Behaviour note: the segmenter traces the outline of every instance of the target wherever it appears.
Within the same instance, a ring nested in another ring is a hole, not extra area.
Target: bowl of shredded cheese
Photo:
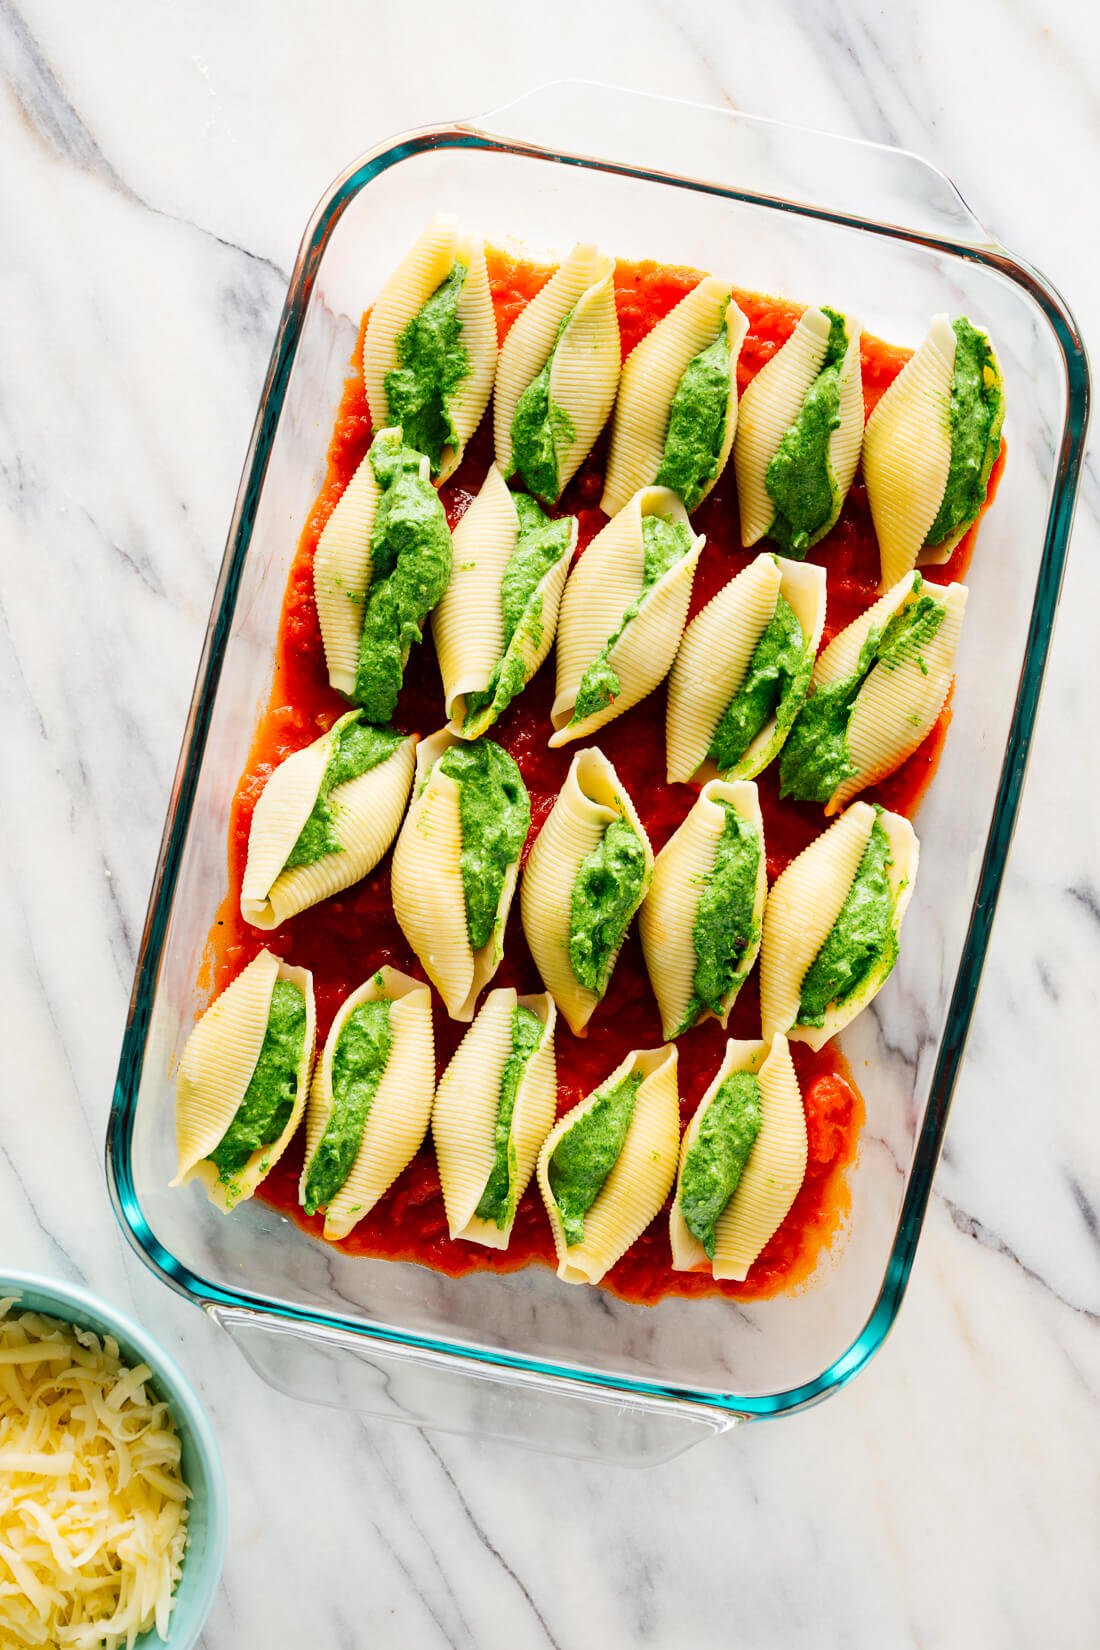
[[[111,1307],[77,1287],[25,1274],[0,1273],[0,1646],[32,1650],[193,1650],[219,1583],[225,1545],[226,1495],[220,1455],[204,1413],[185,1375],[145,1332]]]

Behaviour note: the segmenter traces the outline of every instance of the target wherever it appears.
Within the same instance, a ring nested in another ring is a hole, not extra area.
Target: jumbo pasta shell
[[[576,543],[577,525],[573,518],[569,540],[559,560],[542,576],[505,650],[501,585],[518,541],[519,524],[514,496],[493,464],[480,491],[452,532],[453,570],[447,590],[432,615],[432,627],[443,683],[449,731],[461,738],[480,737],[496,720],[496,711],[490,706],[467,725],[465,710],[466,695],[487,691],[498,663],[505,669],[518,657],[525,686],[546,659],[555,637],[561,597]]]
[[[967,598],[965,585],[939,586],[924,582],[920,592],[942,604],[945,616],[933,636],[916,652],[895,662],[876,662],[868,672],[854,700],[845,745],[854,771],[839,785],[825,804],[825,815],[835,814],[860,792],[894,772],[921,745],[937,721],[950,691]],[[812,687],[826,686],[855,672],[860,652],[872,628],[884,626],[911,598],[916,576],[911,572],[841,633],[824,649],[815,666]]]
[[[824,568],[764,553],[721,589],[686,628],[669,679],[666,731],[668,782],[706,781],[720,775],[708,752],[720,719],[743,683],[759,641],[772,618],[779,594],[789,603],[802,628],[808,659],[817,649],[824,625],[827,593]],[[778,755],[794,714],[780,728],[772,715],[732,770],[721,778],[751,779]]]
[[[226,1212],[248,1198],[281,1156],[298,1126],[305,1104],[314,1050],[316,1019],[312,978],[309,971],[286,964],[263,949],[213,1002],[193,1027],[180,1060],[176,1083],[176,1126],[178,1166],[173,1186],[199,1179],[212,1203]],[[279,979],[299,987],[305,1001],[305,1032],[298,1070],[296,1097],[291,1115],[276,1142],[256,1149],[229,1186],[209,1160],[234,1120],[251,1081],[264,1043],[274,988]]]
[[[744,1281],[752,1265],[787,1216],[804,1181],[808,1157],[808,1143],[804,1108],[786,1037],[778,1035],[769,1041],[729,1041],[718,1071],[703,1096],[682,1140],[677,1184],[670,1213],[670,1239],[675,1270],[708,1270],[718,1280]],[[685,1222],[680,1204],[684,1163],[697,1140],[704,1116],[728,1077],[743,1070],[756,1076],[760,1085],[761,1125],[737,1185],[716,1224],[713,1262]]]
[[[491,991],[440,1079],[433,1104],[432,1131],[451,1240],[474,1242],[496,1249],[507,1249],[517,1206],[533,1174],[539,1150],[554,1121],[557,1096],[554,1045],[555,1006],[550,995],[520,996],[511,987]],[[513,1017],[517,1005],[537,1015],[544,1028],[540,1042],[527,1059],[516,1093],[509,1129],[511,1215],[503,1226],[476,1214],[496,1160],[495,1135],[504,1070],[513,1048]]]
[[[455,308],[461,324],[460,342],[467,352],[468,369],[448,401],[447,410],[457,441],[444,447],[436,480],[442,482],[456,469],[485,410],[493,387],[497,356],[496,324],[482,240],[460,234],[457,220],[452,214],[437,214],[389,278],[371,309],[364,337],[363,354],[364,383],[373,426],[378,429],[391,424],[391,408],[385,378],[398,364],[398,339],[459,261],[468,269]]]
[[[595,748],[579,751],[574,757],[565,782],[528,855],[521,887],[521,915],[527,942],[545,985],[574,1035],[582,1035],[601,998],[592,990],[579,983],[571,967],[569,942],[572,892],[583,860],[598,847],[608,826],[619,818],[629,823],[643,846],[648,871],[637,901],[640,906],[653,865],[652,849],[635,808],[608,758]],[[612,960],[609,975],[613,973],[621,943]]]
[[[829,1008],[821,1028],[797,1024],[803,984],[809,970],[836,923],[856,875],[875,823],[876,808],[857,800],[789,864],[771,888],[765,910],[760,963],[761,1027],[766,1038],[782,1033],[817,1050],[855,1018],[879,991],[893,964],[892,956],[874,969],[846,1003]],[[893,861],[888,871],[893,900],[892,928],[897,937],[914,887],[919,853],[918,841],[908,820],[899,815],[881,812]]]
[[[374,1093],[349,1174],[325,1208],[324,1237],[332,1242],[345,1238],[382,1197],[419,1150],[427,1132],[435,1084],[434,1050],[430,988],[423,982],[386,965],[343,1001],[335,1016],[318,1063],[310,1093],[306,1131],[306,1149],[299,1194],[304,1203],[308,1172],[333,1113],[333,1059],[350,1016],[364,1003],[386,999],[391,1003],[389,1023],[392,1040],[386,1064]]]
[[[432,614],[431,624],[444,688],[444,704],[450,717],[456,700],[470,692],[484,690],[503,649],[504,626],[500,600],[501,581],[517,542],[518,520],[514,498],[495,464],[489,470],[480,491],[452,531],[453,568],[446,592]]]
[[[713,872],[726,817],[722,803],[726,803],[756,830],[760,849],[753,917],[754,935],[740,959],[735,979],[722,1002],[720,1022],[724,1028],[738,992],[758,955],[767,887],[762,816],[756,786],[750,782],[727,783],[716,779],[705,785],[688,815],[655,859],[651,884],[639,914],[639,928],[648,974],[662,1017],[662,1035],[674,1038],[700,1019],[711,1017],[710,1010],[689,1014],[696,996],[694,983],[697,965],[694,931],[701,896]]]
[[[588,736],[642,700],[660,684],[673,663],[686,620],[696,566],[706,538],[692,533],[688,516],[678,496],[666,488],[645,488],[593,539],[575,565],[565,586],[558,623],[556,696],[550,713],[555,731],[548,743],[554,747]],[[628,622],[607,657],[622,687],[611,703],[579,721],[572,720],[585,669],[599,655],[629,607],[641,597],[636,615]],[[642,523],[648,515],[668,519],[691,534],[688,551],[644,593],[645,554]]]
[[[381,490],[368,451],[347,484],[318,540],[313,566],[313,589],[330,682],[335,690],[350,698],[354,693],[359,658],[364,602],[371,580],[370,538]],[[380,439],[401,441],[400,429],[381,430]],[[424,459],[423,474],[427,480],[428,460]]]
[[[783,346],[766,362],[741,396],[734,455],[741,521],[742,545],[748,549],[769,533],[776,516],[776,505],[766,486],[767,471],[787,430],[794,424],[825,360],[831,327],[829,315],[813,305],[806,309]],[[813,533],[809,543],[815,543],[832,528],[853,479],[863,437],[863,411],[858,323],[845,316],[848,342],[840,374],[840,424],[829,437],[828,462],[835,486],[835,506],[828,520]]]
[[[542,289],[516,318],[501,348],[494,395],[494,434],[497,463],[506,478],[513,470],[513,422],[520,397],[553,353],[549,383],[550,400],[565,414],[554,440],[559,496],[592,447],[612,408],[619,379],[621,350],[613,283],[614,261],[589,244],[578,244]],[[559,339],[559,327],[568,319]]]
[[[562,1117],[546,1139],[538,1157],[538,1181],[552,1229],[558,1260],[558,1277],[568,1283],[598,1284],[657,1215],[674,1181],[679,1145],[679,1103],[677,1083],[677,1051],[671,1044],[657,1049],[629,1054],[598,1088]],[[633,1113],[622,1150],[585,1217],[583,1243],[568,1245],[549,1179],[550,1161],[561,1139],[593,1107],[601,1092],[635,1072],[644,1073],[635,1097]]]
[[[405,736],[386,759],[328,793],[333,815],[333,834],[340,847],[310,864],[284,868],[318,798],[334,740],[341,729],[358,719],[358,711],[344,716],[322,737],[283,760],[270,776],[256,804],[250,828],[247,861],[241,887],[241,913],[251,925],[269,932],[305,909],[360,881],[379,862],[397,833],[412,781],[418,735]]]
[[[637,345],[623,364],[612,429],[601,508],[609,517],[617,514],[640,489],[653,485],[663,459],[673,398],[688,365],[716,340],[724,322],[727,329],[729,348],[729,387],[723,440],[714,477],[702,488],[704,498],[721,476],[732,449],[737,419],[737,363],[749,322],[731,297],[729,285],[715,276],[705,276]]]
[[[471,1021],[477,996],[496,973],[503,955],[503,935],[519,873],[519,854],[505,874],[490,940],[475,951],[471,948],[461,863],[463,843],[458,782],[436,765],[449,747],[462,743],[445,728],[419,743],[414,797],[394,848],[391,872],[392,904],[398,923],[453,1019]]]
[[[867,423],[863,452],[863,473],[880,553],[883,590],[891,589],[916,565],[944,498],[951,460],[951,394],[957,339],[946,313],[935,317],[923,342],[878,402]]]

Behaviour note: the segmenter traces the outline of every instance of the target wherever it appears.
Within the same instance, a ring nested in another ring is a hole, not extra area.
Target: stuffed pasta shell
[[[213,1002],[193,1028],[180,1059],[176,1084],[177,1186],[198,1178],[212,1203],[226,1212],[250,1197],[288,1145],[304,1110],[314,1052],[316,1017],[312,976],[307,970],[289,966],[265,949],[260,952]]]
[[[706,540],[693,533],[681,500],[667,488],[643,488],[593,539],[575,565],[565,587],[558,624],[556,694],[551,714],[554,731],[549,744],[557,746],[589,735],[646,697],[666,676],[677,651],[689,607],[695,568]]]
[[[441,482],[454,472],[485,411],[492,390],[497,360],[497,332],[482,240],[460,232],[455,216],[437,214],[398,266],[372,307],[364,336],[363,355],[364,383],[374,429],[400,424],[410,445],[428,457],[431,475]]]
[[[680,1270],[707,1270],[717,1279],[741,1281],[789,1212],[805,1178],[808,1154],[807,1128],[801,1095],[786,1036],[778,1035],[768,1041],[729,1041],[721,1064],[683,1135],[676,1188],[669,1217],[673,1268]]]
[[[432,1106],[435,1072],[430,988],[423,982],[385,966],[347,998],[336,1013],[315,1072],[308,1103],[305,1158],[299,1186],[299,1202],[310,1216],[324,1209],[324,1237],[340,1240],[371,1210],[416,1154],[426,1135]]]
[[[492,725],[542,665],[554,640],[561,598],[577,536],[577,523],[573,516],[551,521],[533,498],[510,491],[495,464],[453,532],[453,569],[450,582],[431,620],[441,670],[449,730],[465,738],[477,738]]]
[[[786,867],[771,888],[765,909],[760,965],[761,1020],[765,1039],[783,1033],[818,1050],[869,1004],[891,972],[898,954],[900,929],[911,898],[917,872],[919,845],[911,824],[905,818],[858,800]]]
[[[342,494],[318,541],[313,567],[313,587],[330,681],[334,688],[363,709],[367,721],[388,722],[393,716],[412,644],[421,642],[423,622],[446,590],[452,567],[451,538],[444,509],[428,478],[428,458],[406,444],[400,427],[381,430]]]
[[[594,1092],[561,1117],[543,1144],[538,1160],[538,1182],[550,1221],[558,1259],[558,1275],[564,1282],[597,1284],[657,1215],[675,1179],[680,1136],[676,1048],[669,1044],[654,1050],[632,1052]]]
[[[301,911],[356,883],[377,864],[392,842],[402,818],[412,782],[417,738],[365,723],[360,712],[354,710],[338,720],[325,735],[281,761],[268,779],[253,811],[240,901],[242,915],[253,927],[272,930]]]
[[[507,1249],[519,1201],[531,1180],[539,1150],[554,1122],[557,1096],[554,1045],[555,1006],[550,995],[520,996],[511,987],[492,990],[439,1081],[432,1112],[432,1133],[451,1238]]]
[[[639,930],[649,978],[661,1012],[664,1037],[678,1036],[709,1015],[725,1025],[738,992],[757,958],[767,887],[763,824],[756,786],[750,782],[729,783],[709,781],[679,828],[656,858],[650,887],[639,914]]]
[[[666,721],[667,776],[670,783],[721,777],[748,780],[764,769],[780,750],[806,695],[826,613],[826,576],[823,568],[763,553],[721,589],[687,626],[670,675]]]
[[[964,585],[940,586],[924,582],[919,572],[911,571],[833,640],[815,662],[809,693],[783,747],[780,760],[781,795],[825,803],[825,814],[837,813],[855,794],[890,774],[919,747],[936,722],[950,690],[967,595]]]
[[[805,311],[787,341],[763,367],[742,394],[734,452],[743,545],[748,548],[767,535],[788,555],[799,559],[834,526],[855,473],[863,435],[863,407],[859,325],[833,309],[811,307]]]
[[[499,745],[487,739],[468,744],[443,729],[419,744],[414,798],[394,848],[391,876],[393,906],[397,921],[453,1019],[471,1020],[477,995],[495,974],[503,954],[504,932],[530,823],[530,800],[517,765]]]
[[[614,404],[621,363],[621,346],[613,282],[614,260],[588,244],[579,244],[516,319],[501,346],[494,396],[494,433],[497,462],[505,478],[516,482],[544,504],[555,504],[595,442]]]
[[[962,316],[953,323],[943,314],[935,317],[925,339],[879,401],[867,422],[863,453],[863,473],[881,558],[882,590],[894,586],[915,564],[944,562],[978,516],[985,501],[991,471],[999,451],[1005,410],[1004,388],[999,364],[987,334]]]
[[[724,281],[707,275],[639,342],[623,364],[613,422],[601,510],[614,517],[640,489],[653,484],[670,487],[689,510],[693,511],[720,478],[732,450],[737,418],[737,365],[748,323]]]
[[[527,860],[521,890],[521,915],[528,946],[545,985],[574,1034],[581,1035],[606,992],[630,923],[647,891],[654,864],[650,843],[632,802],[608,759],[598,749],[586,749],[575,755],[561,792],[534,842]]]

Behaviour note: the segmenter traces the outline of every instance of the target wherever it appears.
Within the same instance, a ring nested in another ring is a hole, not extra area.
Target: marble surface
[[[855,1385],[822,1407],[784,1422],[739,1429],[658,1470],[613,1472],[303,1407],[266,1389],[214,1327],[160,1286],[128,1251],[110,1212],[101,1170],[104,1126],[146,899],[212,589],[287,276],[302,226],[330,176],[385,133],[499,104],[529,85],[591,65],[607,79],[913,147],[950,171],[993,234],[1043,268],[1066,293],[1088,337],[1100,328],[1097,216],[1079,205],[1100,164],[1100,22],[1081,4],[729,4],[505,5],[478,0],[461,12],[423,0],[369,10],[348,0],[227,7],[205,0],[102,0],[95,6],[0,0],[0,211],[0,421],[3,924],[4,1089],[0,1104],[0,1263],[78,1278],[141,1316],[196,1377],[224,1442],[232,1501],[229,1562],[203,1645],[534,1647],[898,1647],[1093,1647],[1100,1622],[1100,1158],[1093,1035],[1100,1007],[1100,770],[1095,717],[1100,492],[1094,457],[1085,480],[1029,781],[935,1193],[907,1301],[886,1347]]]

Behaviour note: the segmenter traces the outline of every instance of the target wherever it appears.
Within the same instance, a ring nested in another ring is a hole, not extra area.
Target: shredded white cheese
[[[167,1405],[155,1398],[149,1366],[124,1364],[116,1342],[32,1312],[13,1314],[14,1299],[0,1299],[0,1645],[47,1650],[119,1650],[153,1627],[164,1640],[186,1546],[188,1489],[180,1474],[180,1441]]]

